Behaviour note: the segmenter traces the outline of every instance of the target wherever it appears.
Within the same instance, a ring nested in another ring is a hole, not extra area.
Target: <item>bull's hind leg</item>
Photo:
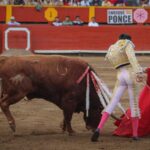
[[[13,132],[14,131],[15,133],[16,126],[15,125],[15,121],[12,115],[11,114],[10,110],[9,109],[9,103],[6,101],[7,102],[3,101],[5,102],[1,102],[0,106],[1,104],[1,108],[5,115],[8,121],[9,125]]]
[[[9,125],[13,132],[15,132],[16,128],[15,121],[9,109],[9,106],[21,100],[25,95],[24,93],[20,93],[11,97],[7,95],[0,100],[0,106],[6,117],[8,121]]]

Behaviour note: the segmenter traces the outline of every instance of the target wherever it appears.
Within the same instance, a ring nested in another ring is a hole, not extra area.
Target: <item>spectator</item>
[[[37,6],[35,5],[42,5],[43,4],[41,0],[34,0],[32,1],[33,5]]]
[[[41,3],[44,5],[49,5],[58,6],[63,5],[63,1],[61,0],[41,0]]]
[[[61,0],[54,0],[54,5],[57,6],[62,6],[63,5],[63,1]]]
[[[48,5],[59,6],[63,5],[63,1],[61,0],[42,0],[42,3]]]
[[[102,2],[102,6],[113,6],[113,4],[108,0],[103,0]]]
[[[89,27],[98,27],[99,25],[96,21],[95,17],[92,17],[90,22],[88,24]]]
[[[80,6],[80,0],[70,0],[69,2],[68,0],[68,5],[71,6]]]
[[[33,5],[34,1],[33,3],[33,0],[26,0],[25,3],[27,5]]]
[[[20,25],[20,23],[16,21],[14,16],[11,16],[10,21],[6,24],[11,25]]]
[[[42,9],[42,1],[40,0],[34,0],[33,5],[35,5],[35,9],[38,11],[41,11]]]
[[[93,1],[92,5],[95,6],[101,6],[101,2],[102,4],[101,0],[93,0]]]
[[[142,0],[132,0],[133,2],[133,6],[140,6],[140,1]],[[128,1],[129,1],[130,0],[128,0]]]
[[[146,7],[144,6],[149,6],[149,0],[142,0],[141,1],[140,0],[141,6]]]
[[[14,3],[14,0],[8,0],[8,4],[11,5],[15,4]]]
[[[0,5],[9,5],[7,4],[13,5],[14,4],[14,0],[0,0]]]
[[[8,4],[7,0],[0,0],[0,5],[7,5]]]
[[[87,0],[81,0],[80,5],[83,6],[90,6],[90,2]]]
[[[62,25],[67,26],[72,26],[73,24],[74,23],[70,20],[70,16],[66,16],[64,21],[63,21]]]
[[[46,0],[42,1],[42,4],[45,5],[51,5],[51,3],[52,5],[51,0]]]
[[[108,0],[113,4],[111,5],[115,6],[118,0]]]
[[[69,0],[63,0],[63,4],[66,6],[69,6]]]
[[[140,6],[140,1],[142,0],[126,0],[125,5],[128,6]]]
[[[52,23],[53,26],[62,26],[62,22],[60,21],[59,17],[55,17],[55,19]]]
[[[76,16],[74,21],[73,22],[74,25],[78,25],[81,26],[85,23],[80,19],[80,16]]]
[[[127,0],[117,0],[116,5],[117,6],[126,6],[126,4]]]
[[[24,0],[14,0],[14,5],[25,5],[25,4]]]

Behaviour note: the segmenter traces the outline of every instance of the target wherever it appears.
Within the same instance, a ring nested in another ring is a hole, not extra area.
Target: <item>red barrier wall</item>
[[[12,6],[8,13],[6,11],[6,7],[4,6],[0,6],[0,21],[6,21],[6,15],[8,19],[10,17],[9,15],[11,14],[16,17],[16,20],[20,22],[27,22],[31,23],[36,22],[44,22],[46,23],[53,20],[58,15],[62,21],[64,20],[65,16],[70,16],[72,21],[76,17],[74,16],[79,15],[84,22],[88,22],[90,17],[94,16],[92,15],[96,16],[96,20],[101,23],[107,23],[107,10],[110,9],[117,9],[121,10],[128,9],[132,10],[132,12],[133,14],[135,10],[140,8],[140,7],[44,7],[39,11],[36,10],[34,6]],[[141,7],[142,8],[140,9],[144,9],[148,12],[146,13],[150,14],[150,8],[146,7],[146,8]],[[149,14],[146,21],[143,22],[145,23],[150,23],[150,15]],[[135,20],[133,20],[134,22],[135,24]],[[47,9],[48,9],[50,10],[47,11]],[[47,14],[46,15],[46,10],[47,12]],[[141,15],[143,15],[142,13]],[[50,19],[47,19],[48,18]]]
[[[49,22],[45,17],[45,11],[46,11],[48,7],[43,7],[41,11],[38,11],[34,8],[36,7],[13,7],[12,10],[13,13],[12,13],[16,18],[19,22]],[[56,7],[55,9],[58,13],[58,15],[62,21],[63,20],[65,19],[65,16],[70,16],[71,20],[74,20],[77,15],[81,17],[85,22],[88,22],[89,20],[89,8],[87,7],[82,8],[74,7],[76,8],[70,7],[64,7],[66,8],[62,7]],[[51,15],[50,19],[51,18],[55,19],[55,14],[53,14],[53,10],[51,11],[49,11],[49,16]],[[27,13],[24,13],[25,12]]]
[[[48,22],[48,21],[45,17],[45,12],[48,7],[44,7],[41,11],[36,11],[34,7],[13,7],[13,15],[16,16],[17,20],[21,22]],[[89,22],[90,7],[50,7],[56,9],[61,20],[64,20],[65,16],[70,16],[72,21],[73,20],[75,19],[75,16],[79,15],[84,22]],[[134,11],[138,8],[127,8],[129,7],[123,8],[111,8],[95,7],[95,12],[96,20],[99,22],[103,23],[107,23],[107,10],[110,9],[130,9]],[[150,15],[148,15],[148,19],[144,22],[146,23],[150,23]],[[150,9],[148,8],[144,9],[150,14]],[[56,16],[51,11],[49,15]],[[134,20],[132,21],[135,23],[137,23]],[[53,16],[52,18],[54,18]],[[27,13],[24,13],[25,12]]]
[[[10,31],[12,32],[9,32],[8,37],[9,35],[8,42],[10,44],[8,44],[10,48],[12,48],[25,49],[27,46],[27,36],[26,32],[22,31],[16,31],[18,32],[14,31]]]
[[[3,35],[2,37],[3,32],[2,34],[3,31],[1,23],[0,25],[0,53],[2,50],[2,43]]]
[[[4,6],[0,6],[0,22],[4,22],[6,17],[6,7]]]
[[[30,25],[26,26],[23,27],[27,27],[30,30],[31,34],[31,48],[33,51],[36,50],[95,50],[99,51],[103,50],[107,50],[109,46],[117,40],[118,36],[122,33],[127,33],[131,35],[134,43],[135,43],[137,51],[138,50],[150,50],[150,41],[149,43],[150,35],[150,27],[148,26],[111,26],[89,27],[85,26],[81,27],[75,27],[77,26],[71,27],[53,27],[49,25]],[[13,31],[8,34],[9,38],[9,47],[12,48],[21,48],[25,47],[26,40],[26,36],[24,33]],[[4,49],[4,31],[7,27],[8,26],[4,26],[3,34],[3,38],[0,40],[3,40],[2,47],[3,51]]]
[[[16,20],[20,22],[49,22],[45,19],[44,14],[45,9],[43,9],[40,11],[36,11],[35,7],[25,7],[21,6],[23,7],[12,7],[12,15],[15,16]]]
[[[48,7],[44,7],[41,11],[37,11],[34,7],[13,7],[13,16],[15,16],[18,21],[23,22],[47,22],[49,21],[45,18],[45,14],[44,14]],[[69,7],[69,8],[60,7],[56,8],[58,7],[55,8],[58,13],[58,16],[60,16],[60,19],[63,20],[64,20],[65,16],[70,16],[72,21],[73,20],[74,20],[76,15],[77,15],[81,16],[82,20],[87,21],[88,23],[88,19],[89,11],[87,7],[85,8],[81,8],[83,9],[76,7],[77,8],[73,8]],[[55,18],[55,14],[53,18],[53,12],[54,11],[50,12],[49,11],[49,15],[52,15],[51,17],[54,19]],[[24,13],[25,12],[27,13]]]

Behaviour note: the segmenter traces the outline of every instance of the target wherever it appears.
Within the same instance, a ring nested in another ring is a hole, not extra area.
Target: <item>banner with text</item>
[[[107,12],[107,23],[110,24],[131,24],[133,23],[132,10],[133,9],[108,9]]]

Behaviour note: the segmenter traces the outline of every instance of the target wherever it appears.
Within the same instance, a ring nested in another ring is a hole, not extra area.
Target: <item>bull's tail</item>
[[[106,107],[110,102],[111,96],[112,98],[112,94],[111,92],[105,83],[100,78],[96,73],[92,67],[90,72],[91,76],[91,77],[93,81],[94,87],[95,85],[95,90],[96,90],[98,97],[99,95],[100,102],[103,106],[105,109]],[[117,105],[120,110],[126,115],[126,114],[125,110],[121,104],[122,103],[118,103]],[[112,116],[113,118],[117,118],[118,117],[114,117],[113,113]]]
[[[101,105],[102,103],[103,108],[106,108],[107,106],[110,102],[110,100],[112,96],[112,94],[107,86],[100,78],[96,73],[92,67],[88,64],[87,68],[85,70],[78,80],[77,79],[77,84],[79,84],[86,76],[86,116],[87,118],[89,114],[90,100],[90,77],[92,81],[95,88],[95,90],[99,98]],[[118,107],[120,108],[123,113],[125,113],[125,111],[121,104],[119,103],[118,102]]]
[[[90,68],[89,71],[90,77],[92,81],[95,88],[95,90],[99,98],[101,105],[102,103],[103,108],[107,108],[106,107],[108,104],[110,100],[111,94],[111,93],[105,83],[101,80],[99,76],[91,65],[88,64],[89,68]]]

